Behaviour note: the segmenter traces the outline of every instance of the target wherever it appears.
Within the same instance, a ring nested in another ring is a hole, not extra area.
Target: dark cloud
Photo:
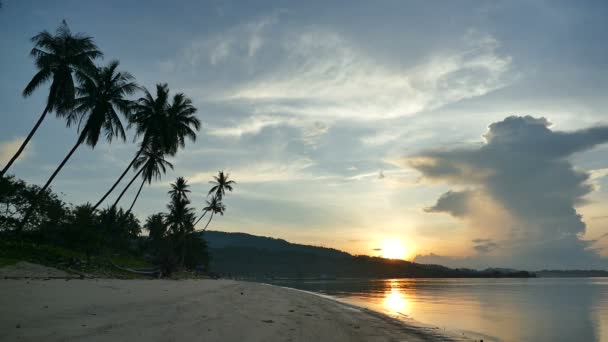
[[[509,237],[506,244],[510,247],[503,260],[511,266],[525,265],[533,267],[603,267],[604,263],[590,246],[592,242],[580,239],[587,227],[574,207],[584,202],[583,198],[593,190],[588,173],[575,169],[568,159],[572,154],[590,149],[599,144],[608,142],[608,126],[601,126],[570,132],[551,131],[549,120],[527,116],[509,116],[502,121],[491,124],[484,136],[486,143],[474,148],[456,149],[441,151],[430,151],[409,159],[409,164],[422,173],[424,179],[456,185],[464,185],[474,190],[448,192],[442,195],[434,206],[427,208],[427,212],[445,212],[459,218],[467,218],[476,214],[469,204],[471,196],[476,193],[483,193],[503,208],[513,217],[514,222],[496,222],[487,229],[496,233],[508,231]],[[484,253],[496,250],[493,246],[480,245],[476,250]]]
[[[381,251],[384,249],[380,248],[374,248],[373,251]]]
[[[429,212],[443,212],[448,213],[456,217],[463,217],[467,214],[468,210],[468,206],[469,200],[472,194],[470,191],[448,191],[442,195],[434,206],[425,208],[424,211]]]
[[[499,247],[498,244],[491,239],[475,239],[471,241],[474,243],[473,249],[480,253],[488,253],[494,250]]]

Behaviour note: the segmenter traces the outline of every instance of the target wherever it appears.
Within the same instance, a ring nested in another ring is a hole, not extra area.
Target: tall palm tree
[[[99,137],[103,134],[109,143],[116,137],[126,140],[125,130],[120,119],[119,113],[128,118],[131,106],[131,102],[125,97],[134,93],[138,88],[132,75],[127,72],[117,71],[118,61],[113,61],[107,66],[98,68],[89,73],[79,73],[83,83],[75,89],[80,96],[74,101],[74,107],[67,117],[67,126],[78,124],[78,128],[82,127],[76,143],[47,181],[40,191],[46,190],[56,176],[81,144],[85,143],[94,148],[99,141]]]
[[[118,61],[113,61],[108,66],[97,68],[87,73],[78,73],[83,83],[75,89],[79,96],[74,102],[74,108],[67,116],[67,126],[78,124],[80,134],[75,144],[38,193],[43,193],[48,187],[77,149],[84,143],[94,148],[99,141],[99,137],[103,134],[109,143],[116,137],[126,140],[124,128],[120,119],[119,112],[128,117],[131,103],[124,97],[135,92],[138,88],[133,78],[129,73],[115,71],[118,66]],[[36,200],[24,217],[22,225],[28,222],[29,215],[36,205]]]
[[[169,212],[166,216],[166,223],[174,238],[180,255],[180,263],[183,267],[188,246],[187,245],[187,237],[194,232],[194,225],[195,215],[192,208],[188,206],[190,202],[186,199],[180,199],[174,198],[168,205]]]
[[[193,224],[196,225],[209,211],[211,214],[208,221],[202,231],[205,231],[208,226],[213,218],[214,214],[219,214],[223,216],[224,212],[226,209],[225,205],[221,202],[221,198],[215,195],[210,199],[212,200],[207,200],[207,207],[203,208],[204,214]]]
[[[229,174],[225,174],[224,171],[219,171],[218,176],[214,176],[214,181],[208,182],[215,185],[209,190],[208,195],[215,193],[215,195],[220,201],[225,194],[225,190],[232,192],[233,188],[232,186],[237,183],[229,179]]]
[[[180,93],[174,96],[173,103],[169,104],[169,89],[167,84],[156,84],[156,97],[152,96],[148,90],[144,89],[144,96],[138,100],[134,107],[134,112],[131,118],[129,126],[136,126],[136,138],[141,137],[140,148],[131,162],[118,179],[100,200],[94,205],[96,209],[115,188],[131,168],[144,149],[149,147],[160,150],[169,155],[174,156],[179,147],[185,147],[185,138],[196,141],[196,133],[200,128],[200,122],[195,115],[196,111],[190,100]]]
[[[47,82],[51,82],[47,99],[46,105],[41,115],[30,132],[17,151],[0,172],[0,178],[4,175],[23,151],[49,112],[55,111],[58,117],[64,116],[73,106],[76,91],[73,77],[75,72],[86,72],[95,69],[93,60],[102,56],[92,38],[81,33],[72,34],[64,19],[54,35],[45,30],[30,39],[35,44],[30,54],[34,59],[38,71],[27,85],[23,91],[23,96],[28,97],[38,88]]]
[[[131,184],[134,182],[137,177],[141,175],[142,179],[142,182],[134,199],[130,207],[127,212],[130,212],[139,196],[145,182],[151,183],[153,179],[159,180],[162,175],[166,173],[167,167],[173,169],[173,165],[171,163],[164,159],[164,154],[160,151],[147,148],[136,160],[134,163],[134,167],[140,169],[121,193],[113,205],[115,207]]]
[[[171,189],[168,193],[173,201],[188,200],[187,195],[187,193],[190,193],[189,186],[187,183],[187,180],[182,177],[178,177],[175,182],[176,183],[171,183]]]

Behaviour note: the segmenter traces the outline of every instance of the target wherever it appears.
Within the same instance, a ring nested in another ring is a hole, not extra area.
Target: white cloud
[[[226,170],[230,175],[232,179],[236,179],[238,183],[242,184],[251,183],[258,183],[299,180],[308,179],[313,179],[316,177],[305,170],[316,164],[308,158],[299,158],[294,160],[284,162],[272,161],[260,161],[236,168]],[[210,171],[198,172],[192,175],[186,177],[191,184],[203,183],[207,183],[217,171]]]
[[[268,115],[275,114],[302,116],[320,118],[372,120],[405,116],[437,108],[450,103],[482,95],[505,86],[509,83],[505,73],[510,69],[511,57],[497,55],[498,43],[490,36],[471,33],[464,37],[462,50],[443,52],[430,57],[428,62],[412,67],[392,65],[376,60],[339,35],[330,31],[317,29],[287,35],[281,43],[285,54],[280,64],[256,80],[238,85],[226,92],[223,101],[241,101],[254,105],[256,111]]]
[[[277,23],[281,14],[285,12],[284,10],[277,10],[270,14],[220,33],[194,40],[181,52],[180,59],[186,61],[188,65],[195,66],[205,63],[215,66],[225,62],[231,57],[242,58],[253,58],[263,46],[266,40],[264,36],[266,30],[271,26]],[[169,62],[161,62],[161,66],[165,65]]]
[[[25,139],[26,138],[20,137],[6,142],[0,143],[0,165],[6,165],[13,156],[17,151]],[[30,142],[18,159],[14,162],[17,163],[21,162],[24,160],[31,154],[32,150],[32,143]]]

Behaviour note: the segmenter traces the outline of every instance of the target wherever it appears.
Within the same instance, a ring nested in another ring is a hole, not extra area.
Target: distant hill
[[[355,256],[335,249],[291,243],[284,240],[258,236],[242,233],[231,233],[215,231],[206,231],[204,236],[212,256],[211,268],[214,272],[227,276],[233,276],[253,278],[332,278],[336,277],[371,278],[432,277],[533,277],[534,274],[523,271],[491,269],[480,271],[469,269],[451,269],[443,266],[420,264],[402,260],[395,260],[366,256]]]
[[[562,278],[571,277],[608,277],[608,271],[602,270],[541,270],[534,273],[539,277],[564,277]]]

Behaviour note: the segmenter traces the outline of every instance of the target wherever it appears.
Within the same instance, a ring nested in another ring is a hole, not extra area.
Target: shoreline
[[[130,339],[155,341],[166,340],[245,341],[463,341],[470,339],[448,335],[438,329],[411,324],[378,312],[305,291],[268,284],[227,280],[164,280],[72,279],[60,280],[26,279],[18,280],[6,279],[0,282],[0,340],[32,341],[37,340],[51,341],[68,339],[113,341]]]
[[[383,319],[391,320],[398,324],[402,324],[410,328],[414,329],[419,333],[423,331],[427,331],[433,335],[437,333],[439,334],[438,338],[444,338],[447,340],[456,341],[476,341],[468,336],[460,336],[457,331],[447,330],[431,324],[422,322],[408,316],[401,314],[400,318],[392,316],[384,312],[363,306],[343,301],[336,297],[320,293],[294,288],[266,283],[261,283],[269,286],[273,286],[317,296],[333,302],[337,305],[341,305],[352,309],[359,310],[373,316],[378,316]],[[478,334],[475,332],[469,332],[473,334]],[[439,340],[444,341],[444,339]]]

